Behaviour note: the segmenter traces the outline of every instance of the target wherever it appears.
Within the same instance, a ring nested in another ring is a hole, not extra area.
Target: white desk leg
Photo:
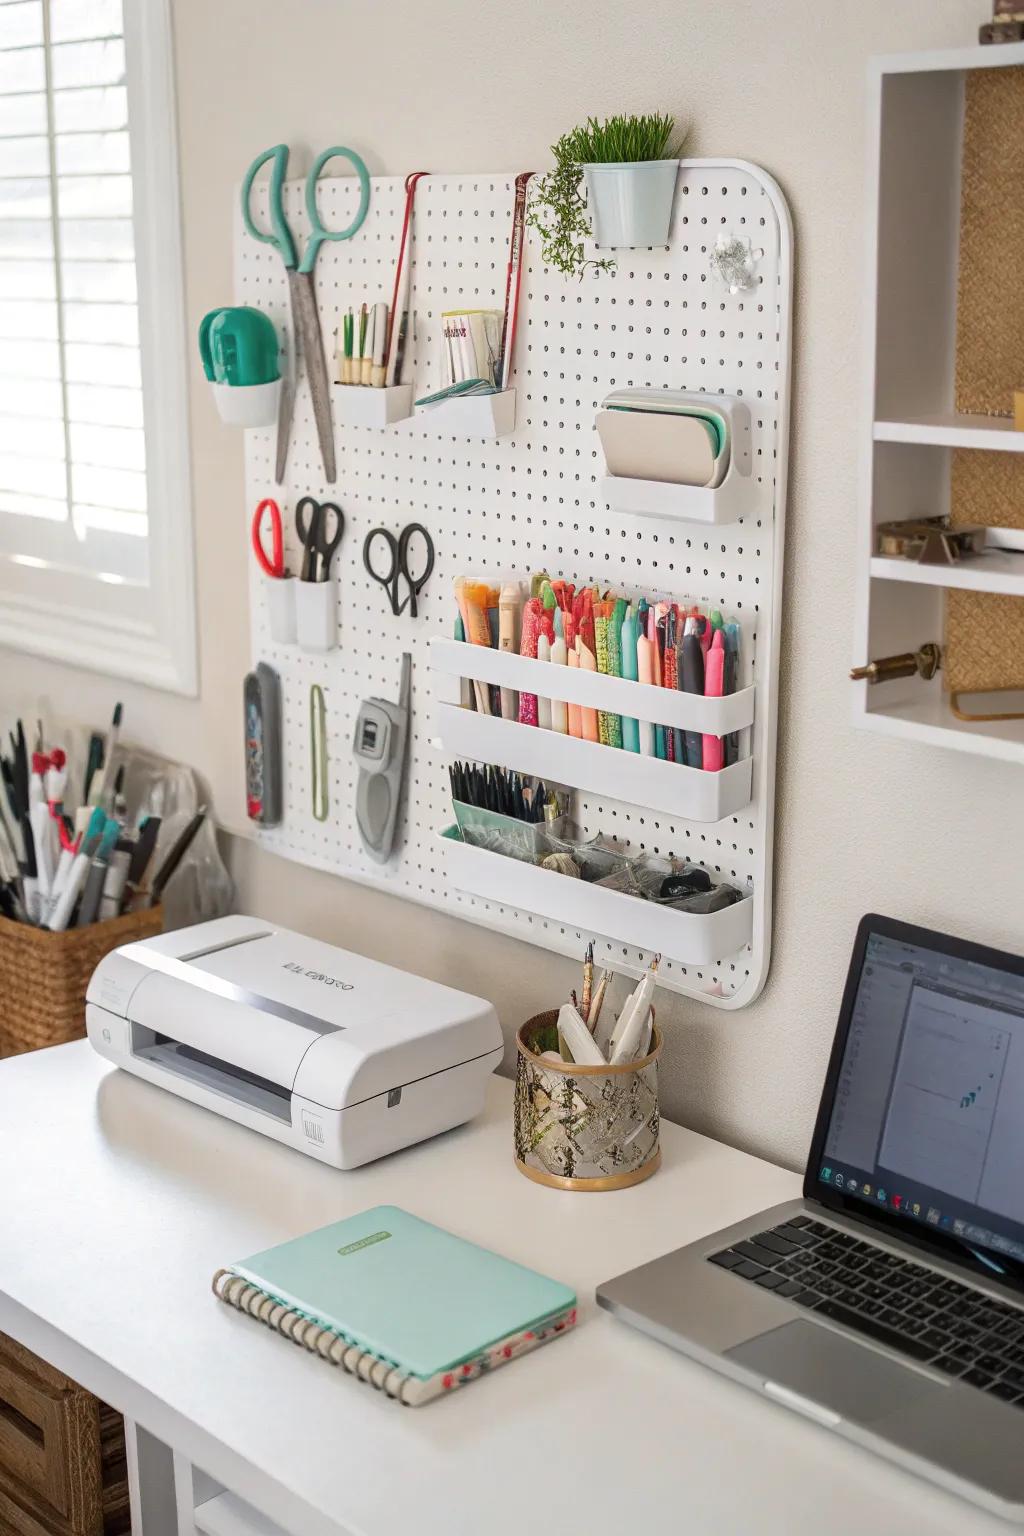
[[[192,1531],[179,1532],[174,1463],[171,1450],[139,1425],[125,1418],[125,1435],[132,1536],[192,1536]]]

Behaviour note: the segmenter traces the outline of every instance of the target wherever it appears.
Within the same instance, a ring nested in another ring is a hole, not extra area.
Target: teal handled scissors
[[[241,198],[244,226],[253,238],[273,246],[282,257],[287,271],[296,348],[305,355],[319,444],[327,483],[335,483],[336,467],[327,368],[316,303],[313,272],[318,253],[324,241],[342,241],[356,234],[365,220],[370,200],[370,178],[363,160],[354,151],[337,145],[325,150],[316,158],[306,181],[305,199],[311,232],[301,259],[284,211],[284,190],[289,154],[288,145],[280,144],[259,155],[249,168],[243,181]],[[318,179],[327,161],[339,156],[350,160],[360,182],[360,201],[352,222],[343,230],[328,230],[321,221],[316,196]],[[257,173],[268,161],[272,162],[269,203],[270,230],[262,230],[255,224],[250,207],[252,186]],[[276,478],[279,484],[283,478],[294,400],[291,390],[283,397],[278,427]]]

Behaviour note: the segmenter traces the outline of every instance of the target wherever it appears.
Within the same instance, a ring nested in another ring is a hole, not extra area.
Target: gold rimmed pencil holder
[[[520,1172],[536,1182],[562,1190],[599,1192],[626,1188],[650,1177],[660,1165],[658,1087],[658,1061],[664,1040],[655,1023],[650,1052],[640,1060],[616,1065],[581,1065],[555,1060],[542,1054],[557,1035],[557,1010],[534,1016],[518,1030],[514,1123],[515,1160]]]

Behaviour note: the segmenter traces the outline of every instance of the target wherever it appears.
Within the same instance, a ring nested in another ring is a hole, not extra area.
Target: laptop
[[[599,1286],[597,1302],[624,1321],[845,1437],[1013,1521],[1024,1517],[1024,959],[871,914],[858,930],[800,1199],[777,1206]]]

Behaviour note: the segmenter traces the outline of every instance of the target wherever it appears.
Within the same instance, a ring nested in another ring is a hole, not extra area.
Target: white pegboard
[[[579,820],[618,838],[623,847],[684,854],[754,892],[753,938],[747,949],[700,968],[662,959],[662,983],[729,1008],[750,1002],[763,985],[769,958],[779,618],[787,460],[792,254],[789,214],[777,186],[755,166],[733,161],[682,161],[670,249],[619,252],[617,272],[572,281],[542,266],[535,234],[529,237],[512,382],[518,391],[516,432],[490,442],[452,437],[430,415],[376,429],[335,423],[339,479],[333,488],[324,483],[308,390],[300,381],[285,485],[273,484],[274,431],[246,433],[246,512],[239,525],[240,548],[256,501],[273,494],[283,509],[289,570],[299,569],[294,504],[306,493],[341,504],[347,527],[334,567],[339,589],[338,649],[322,657],[271,643],[261,574],[250,560],[253,656],[271,663],[281,676],[285,718],[285,820],[259,840],[277,854],[369,884],[577,958],[589,933],[448,888],[436,833],[451,821],[446,762],[432,743],[428,637],[453,633],[455,578],[547,569],[554,576],[719,607],[742,624],[741,686],[757,684],[751,804],[716,825],[678,821],[623,803],[579,795]],[[731,525],[708,528],[610,512],[599,491],[603,465],[594,427],[595,410],[609,389],[627,386],[662,386],[742,395],[752,407],[755,493],[750,513]],[[405,372],[419,397],[440,385],[440,311],[459,306],[502,307],[515,175],[426,176],[417,187],[413,279],[414,339]],[[399,852],[384,870],[364,856],[355,826],[352,734],[361,699],[374,694],[396,699],[402,651],[414,655],[414,702],[406,813]],[[332,378],[335,327],[350,304],[390,298],[404,203],[404,178],[375,178],[367,220],[354,240],[322,246],[316,269],[319,310]],[[429,527],[438,553],[434,573],[420,596],[420,618],[392,617],[384,592],[362,569],[362,540],[378,524],[397,530],[412,519]],[[276,251],[246,236],[236,219],[237,298],[290,325],[285,271]],[[732,295],[709,276],[708,252],[721,233],[745,236],[761,251],[757,288]],[[313,819],[309,789],[309,688],[320,682],[327,700],[330,808],[326,823]],[[346,227],[357,206],[356,180],[339,176],[321,183],[321,216],[329,227]],[[599,960],[633,972],[646,963],[644,953],[608,939],[597,946]],[[305,240],[304,183],[290,182],[285,193],[288,220]],[[266,224],[267,188],[258,188],[256,217]],[[572,884],[566,879],[566,911],[572,912]]]

